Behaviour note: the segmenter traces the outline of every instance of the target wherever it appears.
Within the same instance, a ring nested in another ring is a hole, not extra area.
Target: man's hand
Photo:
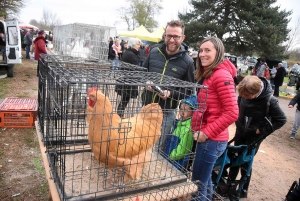
[[[147,91],[148,90],[152,92],[154,91],[152,87],[150,86],[147,86],[145,87]],[[151,81],[147,81],[146,84],[153,84],[153,82]]]
[[[167,90],[162,90],[162,91],[164,95],[163,95],[159,93],[156,94],[161,98],[161,99],[166,100],[169,96],[170,98],[171,92]],[[145,86],[146,90],[152,91],[150,92],[155,92],[152,86],[147,86],[147,85],[152,84],[154,83],[151,81],[147,81],[146,83],[146,88]]]
[[[171,92],[167,90],[163,90],[164,96],[158,93],[158,95],[161,99],[166,100],[169,96],[170,98]]]
[[[291,105],[288,105],[289,108],[293,108],[295,106]]]

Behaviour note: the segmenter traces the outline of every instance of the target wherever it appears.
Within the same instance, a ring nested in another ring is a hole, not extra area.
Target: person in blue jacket
[[[182,100],[180,104],[179,109],[180,118],[175,120],[173,128],[172,134],[168,136],[165,150],[166,156],[174,165],[176,167],[180,170],[187,167],[189,159],[189,154],[192,149],[193,143],[193,134],[191,130],[191,122],[193,111],[198,108],[198,104],[196,95],[191,95]]]

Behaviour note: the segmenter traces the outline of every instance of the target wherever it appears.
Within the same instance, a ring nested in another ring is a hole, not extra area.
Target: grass
[[[42,195],[46,194],[49,188],[48,182],[44,182],[39,189],[39,190]]]
[[[2,100],[5,96],[8,84],[8,80],[9,82],[8,78],[3,78],[5,79],[0,79],[0,87],[1,85],[0,90],[0,97]]]
[[[295,148],[295,145],[294,144],[290,142],[289,145],[291,148]]]
[[[1,151],[0,149],[0,157],[3,156],[4,156],[4,151]]]
[[[26,145],[29,147],[33,147],[37,144],[35,140],[31,137],[26,137],[28,138],[25,138]]]
[[[24,95],[17,95],[18,98],[24,98],[28,97],[26,94]]]
[[[24,129],[25,142],[27,146],[33,148],[31,147],[36,147],[38,146],[38,142],[34,137],[34,131],[35,133],[34,129]]]
[[[41,167],[40,162],[40,158],[34,158],[34,165],[35,167],[40,173],[45,174],[45,171],[43,167]]]
[[[279,95],[282,96],[287,96],[287,94],[288,93],[284,92],[279,91]]]

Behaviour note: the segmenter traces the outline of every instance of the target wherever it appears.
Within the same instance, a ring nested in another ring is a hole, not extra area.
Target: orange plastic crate
[[[38,104],[37,99],[31,98],[5,98],[1,104],[0,105],[0,127],[5,128],[30,128],[34,127],[34,122],[37,116],[37,112]]]

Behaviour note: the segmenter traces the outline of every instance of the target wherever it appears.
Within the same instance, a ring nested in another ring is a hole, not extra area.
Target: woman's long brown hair
[[[196,63],[197,68],[196,69],[195,74],[195,78],[198,83],[203,77],[206,78],[210,77],[213,73],[215,67],[217,67],[220,63],[224,61],[224,56],[225,50],[224,46],[222,42],[219,38],[215,37],[210,37],[205,39],[200,43],[200,46],[204,43],[208,41],[212,42],[217,52],[215,60],[214,59],[213,63],[206,67],[206,71],[204,71],[204,67],[202,66],[201,61],[199,56],[200,50],[198,52]]]

